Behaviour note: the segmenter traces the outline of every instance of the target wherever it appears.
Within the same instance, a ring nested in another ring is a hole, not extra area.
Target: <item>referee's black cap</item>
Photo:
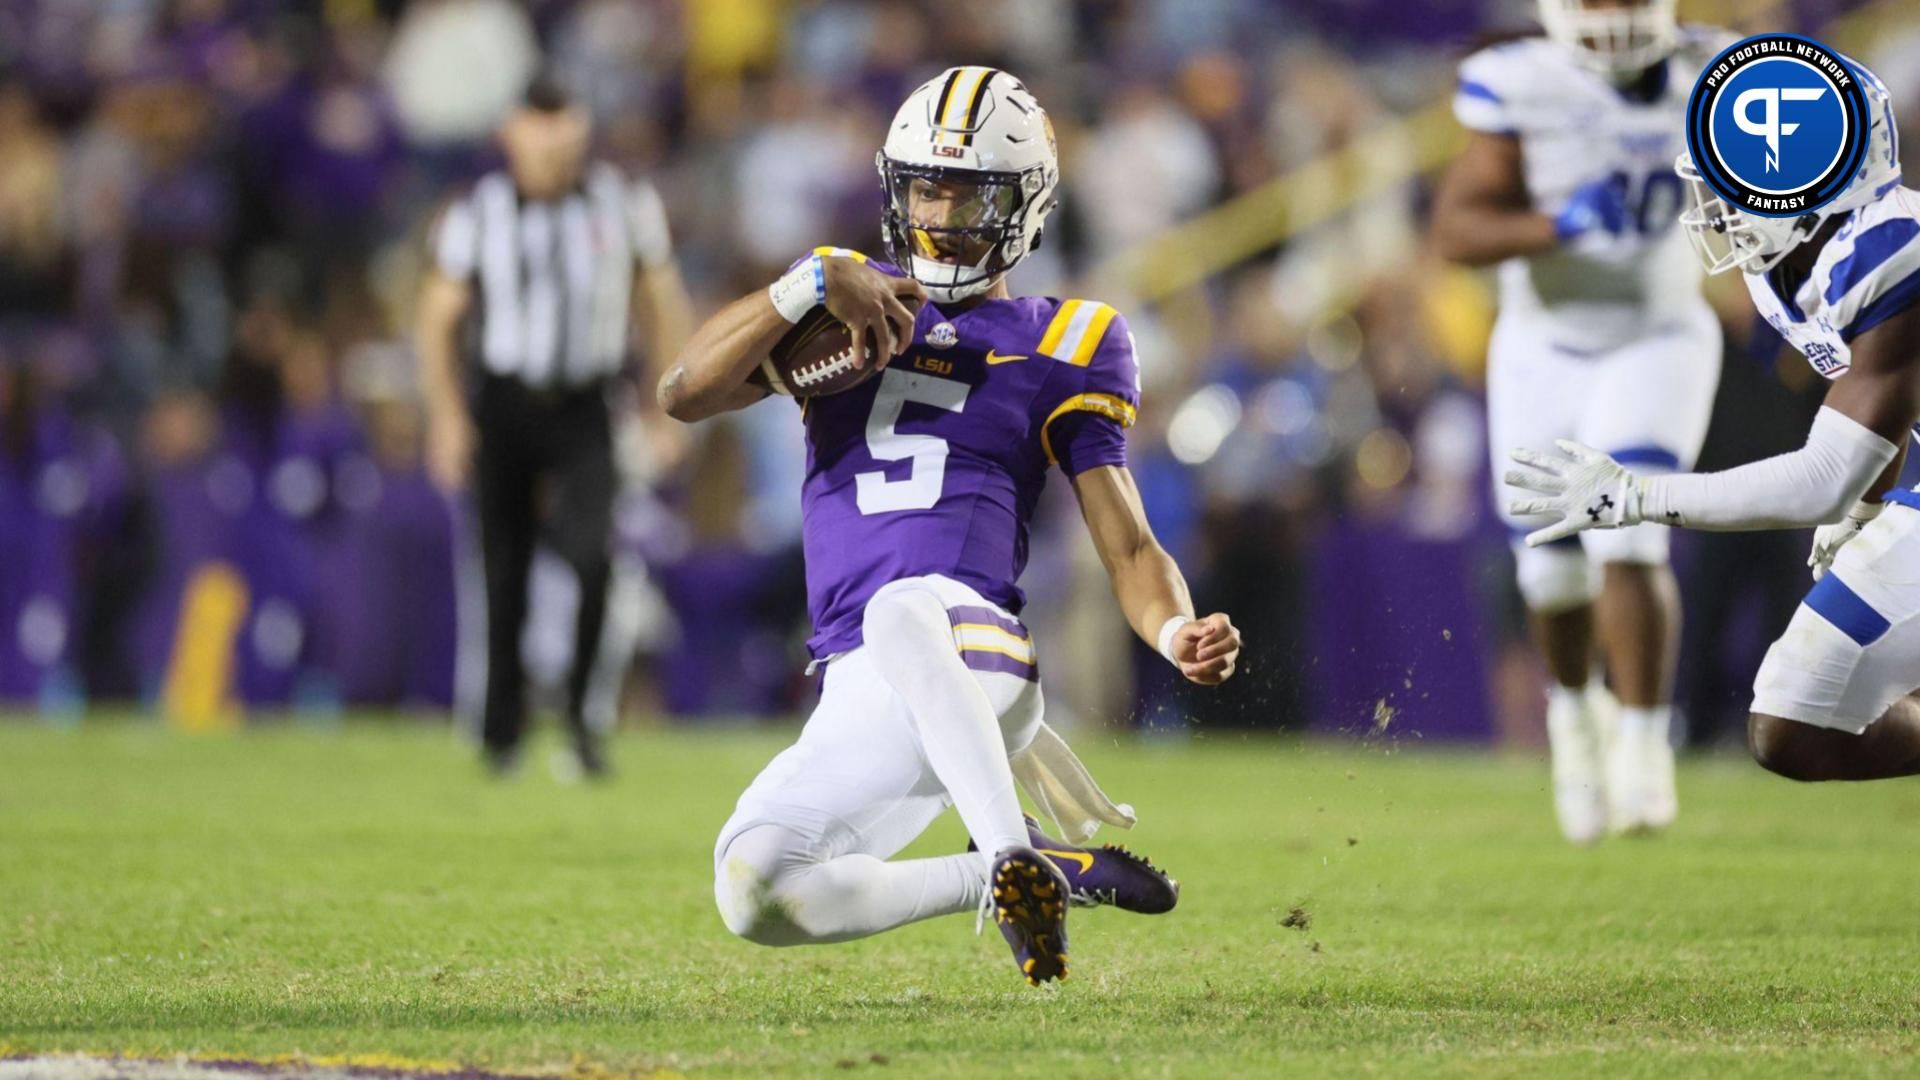
[[[580,104],[580,98],[571,80],[554,68],[546,67],[537,72],[528,84],[523,94],[522,103],[526,108],[545,113],[563,112]]]

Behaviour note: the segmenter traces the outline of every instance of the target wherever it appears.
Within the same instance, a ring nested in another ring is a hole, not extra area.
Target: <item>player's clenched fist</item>
[[[846,326],[856,347],[856,363],[862,367],[876,363],[883,366],[911,343],[916,312],[926,296],[923,287],[913,279],[885,274],[850,256],[825,256],[822,260],[825,283],[825,305],[829,313]]]
[[[1181,624],[1174,633],[1169,648],[1171,658],[1184,677],[1197,684],[1211,686],[1220,684],[1233,674],[1242,645],[1241,635],[1225,613],[1216,613]]]

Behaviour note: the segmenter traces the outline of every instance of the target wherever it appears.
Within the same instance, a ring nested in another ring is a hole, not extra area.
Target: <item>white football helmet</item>
[[[951,302],[984,293],[1039,244],[1045,219],[1056,204],[1059,169],[1053,128],[1043,108],[1016,77],[992,67],[955,67],[915,89],[894,115],[884,146],[875,159],[887,200],[882,226],[890,258],[912,275],[935,302]]]
[[[1594,0],[1539,0],[1539,16],[1549,38],[1570,52],[1584,66],[1612,79],[1628,79],[1670,56],[1678,42],[1677,0],[1627,0],[1611,3]]]
[[[1736,269],[1749,273],[1764,273],[1780,263],[1795,247],[1818,232],[1824,221],[1875,202],[1902,184],[1897,128],[1888,90],[1872,72],[1847,57],[1865,92],[1870,120],[1867,151],[1862,166],[1839,197],[1807,215],[1771,217],[1745,213],[1723,200],[1704,180],[1689,153],[1680,154],[1674,168],[1685,183],[1689,200],[1679,219],[1709,275]]]

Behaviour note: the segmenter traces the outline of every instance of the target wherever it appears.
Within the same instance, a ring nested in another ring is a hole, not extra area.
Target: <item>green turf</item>
[[[656,734],[620,741],[615,785],[562,789],[536,767],[510,785],[486,782],[446,732],[414,726],[185,738],[136,724],[53,731],[18,723],[0,726],[0,1043],[10,1051],[394,1054],[514,1069],[588,1062],[712,1075],[893,1071],[896,1075],[1207,1076],[1429,1071],[1511,1076],[1905,1072],[1920,1050],[1918,785],[1796,786],[1729,758],[1686,767],[1681,825],[1669,837],[1572,850],[1552,830],[1541,764],[1493,756],[1220,738],[1148,747],[1089,737],[1080,749],[1111,792],[1138,804],[1144,821],[1131,840],[1184,880],[1182,907],[1157,920],[1098,910],[1074,917],[1074,978],[1041,991],[1022,984],[996,934],[974,938],[971,918],[950,918],[852,945],[773,951],[730,939],[711,908],[710,845],[737,792],[784,739],[783,734]],[[950,814],[918,850],[952,851],[962,839]],[[1311,918],[1302,929],[1283,925],[1296,906]]]

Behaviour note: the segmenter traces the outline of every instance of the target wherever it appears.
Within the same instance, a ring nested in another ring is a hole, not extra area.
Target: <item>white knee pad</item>
[[[797,926],[779,895],[783,877],[809,862],[806,852],[807,840],[801,834],[779,825],[759,824],[747,827],[723,844],[715,859],[715,902],[729,931],[746,940],[762,945],[777,946],[802,944],[809,936]]]
[[[1597,591],[1593,570],[1581,546],[1577,544],[1558,543],[1537,548],[1518,543],[1514,547],[1518,587],[1530,611],[1551,615],[1590,603]]]
[[[1665,565],[1669,563],[1672,528],[1655,524],[1644,524],[1624,529],[1594,530],[1581,534],[1586,552],[1594,563],[1629,563],[1651,565]]]

